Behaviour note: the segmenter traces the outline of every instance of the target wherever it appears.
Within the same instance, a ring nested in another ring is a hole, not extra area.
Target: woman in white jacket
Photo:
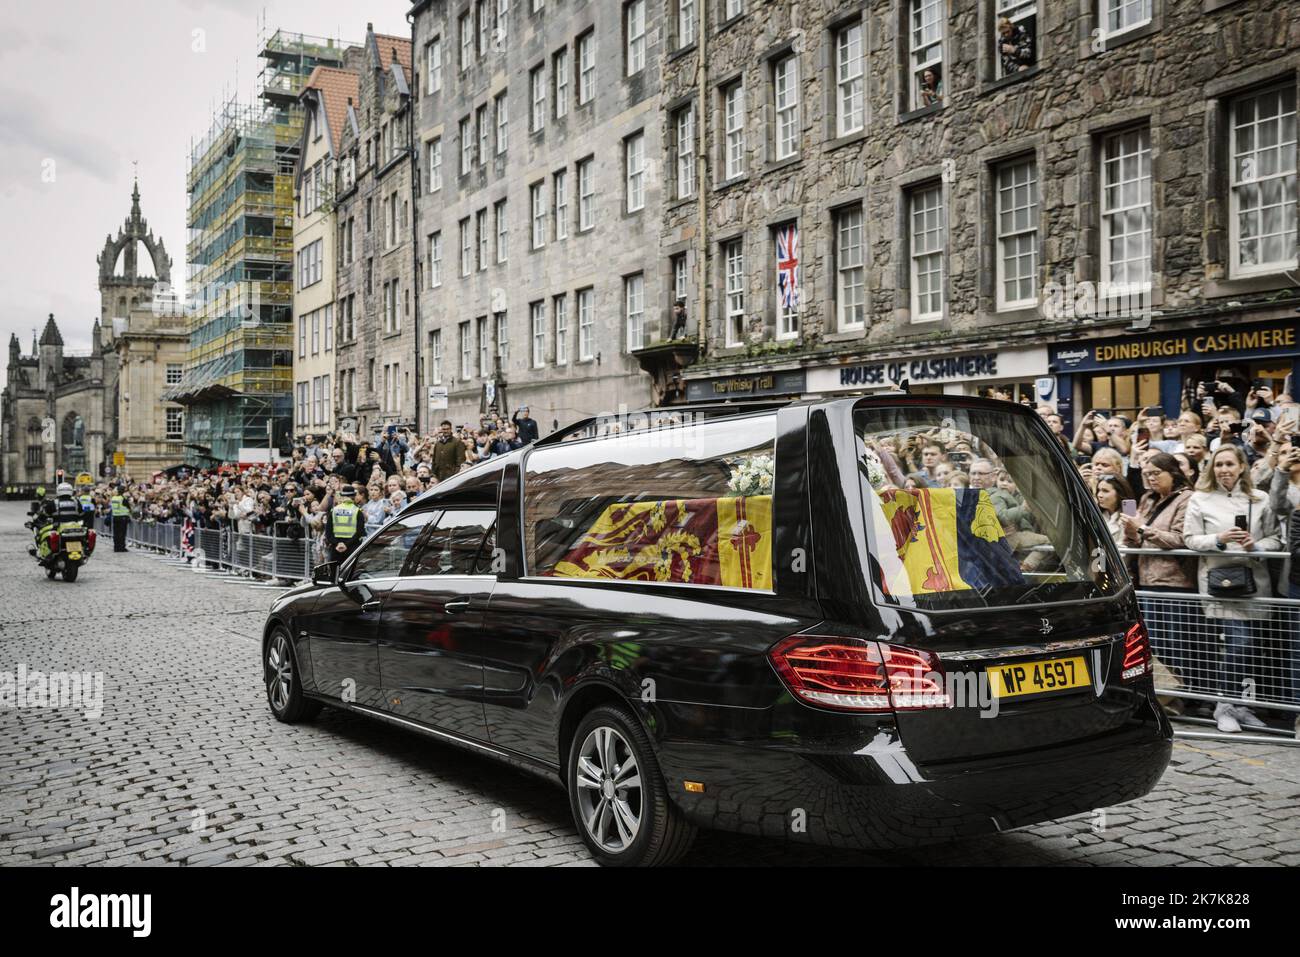
[[[1184,539],[1188,548],[1208,554],[1199,561],[1198,578],[1200,594],[1209,594],[1210,573],[1217,568],[1240,565],[1250,570],[1256,587],[1252,598],[1266,598],[1272,595],[1267,565],[1261,560],[1243,560],[1232,553],[1275,550],[1281,547],[1277,519],[1265,494],[1254,489],[1245,455],[1238,445],[1224,445],[1215,451],[1188,504],[1184,525]],[[1244,697],[1259,672],[1254,663],[1256,638],[1262,622],[1268,621],[1271,609],[1250,600],[1205,601],[1203,614],[1212,626],[1217,622],[1225,639],[1220,690],[1226,697]],[[1219,702],[1214,713],[1220,732],[1238,732],[1243,724],[1258,728],[1264,723],[1247,708]],[[1218,658],[1217,650],[1207,657]]]

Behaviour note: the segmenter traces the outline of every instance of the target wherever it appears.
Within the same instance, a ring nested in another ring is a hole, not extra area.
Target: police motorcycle
[[[84,527],[82,508],[73,496],[72,486],[67,483],[59,483],[54,499],[32,503],[30,512],[33,517],[25,524],[35,532],[35,546],[28,550],[46,571],[47,577],[52,579],[61,573],[64,581],[70,583],[76,580],[81,565],[88,561],[95,547],[96,531]]]

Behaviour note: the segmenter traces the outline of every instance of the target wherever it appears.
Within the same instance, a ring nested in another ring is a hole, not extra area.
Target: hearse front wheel
[[[604,704],[592,710],[580,721],[569,747],[567,781],[572,813],[583,841],[599,863],[608,866],[654,866],[672,864],[686,854],[697,832],[668,797],[663,777],[644,729],[625,707]]]

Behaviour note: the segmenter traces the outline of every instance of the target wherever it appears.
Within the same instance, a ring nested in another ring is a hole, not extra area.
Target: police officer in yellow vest
[[[93,528],[93,522],[95,514],[95,507],[93,498],[88,487],[83,489],[81,493],[78,497],[78,503],[81,510],[82,522],[83,526],[88,529]]]
[[[336,495],[336,502],[327,514],[325,525],[325,536],[328,552],[328,560],[341,562],[353,552],[361,542],[364,536],[364,516],[353,500],[355,493],[352,485],[343,485]]]
[[[126,537],[130,512],[119,485],[111,498],[110,503],[114,545],[114,552],[127,552]]]

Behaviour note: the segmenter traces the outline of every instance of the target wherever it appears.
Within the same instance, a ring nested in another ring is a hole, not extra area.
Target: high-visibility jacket
[[[89,494],[84,494],[79,497],[79,503],[83,511],[91,511],[94,507],[93,499]]]
[[[126,505],[123,496],[119,495],[114,495],[111,499],[111,513],[114,518],[119,517],[128,517],[130,513],[129,509]]]
[[[343,541],[355,537],[361,524],[360,509],[352,502],[343,502],[331,509],[332,534],[336,541]]]

